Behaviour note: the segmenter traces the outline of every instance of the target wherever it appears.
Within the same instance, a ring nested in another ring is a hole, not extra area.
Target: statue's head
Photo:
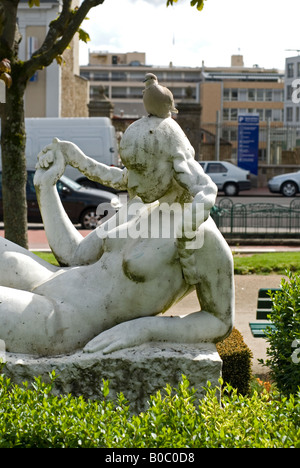
[[[194,151],[182,130],[176,122],[172,118],[162,119],[155,117],[144,117],[134,123],[127,129],[122,138],[120,148],[120,156],[123,163],[128,170],[128,187],[129,193],[139,195],[146,202],[154,201],[160,198],[169,190],[173,183],[174,176],[173,161],[177,153],[186,154],[190,157],[194,155]]]

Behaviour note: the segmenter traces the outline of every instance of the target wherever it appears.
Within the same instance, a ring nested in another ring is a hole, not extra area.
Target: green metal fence
[[[271,203],[251,203],[247,204],[237,203],[233,203],[231,199],[227,198],[222,198],[212,211],[212,216],[218,227],[225,237],[257,237],[296,238],[300,238],[300,199],[294,199],[289,206],[284,206]]]

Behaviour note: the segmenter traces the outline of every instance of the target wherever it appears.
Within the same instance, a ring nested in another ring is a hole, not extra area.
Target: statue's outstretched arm
[[[56,189],[56,182],[63,175],[66,165],[72,162],[74,166],[84,170],[86,174],[94,174],[94,180],[98,180],[107,184],[110,180],[112,186],[116,188],[124,188],[126,181],[126,173],[118,168],[105,166],[85,156],[77,146],[68,142],[62,142],[55,139],[52,144],[47,146],[38,156],[38,161],[34,181],[38,200],[48,241],[51,248],[60,263],[67,266],[88,264],[97,260],[101,256],[102,243],[102,239],[97,235],[96,230],[84,239],[67,216]]]
[[[228,333],[228,325],[223,321],[207,312],[203,311],[190,314],[185,317],[144,317],[122,323],[102,333],[92,340],[85,346],[84,351],[90,353],[101,351],[105,354],[122,349],[143,344],[147,342],[163,342],[187,344],[197,344],[207,342],[214,342]]]
[[[65,164],[68,164],[77,169],[88,178],[92,180],[121,191],[122,190],[127,190],[127,169],[123,170],[117,167],[105,165],[85,155],[78,146],[73,143],[66,141],[59,141],[58,144],[65,160]]]

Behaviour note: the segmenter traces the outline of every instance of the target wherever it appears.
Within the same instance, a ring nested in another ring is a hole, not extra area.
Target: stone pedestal
[[[70,393],[76,396],[82,395],[86,398],[94,399],[101,398],[101,388],[103,379],[109,380],[110,398],[115,399],[117,394],[121,392],[130,403],[131,410],[137,413],[146,409],[149,396],[155,394],[157,390],[163,390],[167,383],[176,388],[184,375],[188,378],[190,385],[197,390],[196,397],[201,398],[204,393],[203,387],[210,381],[213,387],[219,385],[218,381],[221,375],[222,362],[214,344],[205,344],[198,346],[172,344],[150,343],[105,355],[101,353],[88,354],[80,352],[67,356],[61,356],[49,358],[38,358],[31,356],[6,353],[4,372],[15,383],[20,384],[25,381],[32,382],[35,376],[41,376],[44,382],[49,382],[49,374],[54,370],[57,377],[55,381],[53,394]]]
[[[100,85],[98,95],[94,96],[94,100],[90,101],[88,105],[89,115],[89,117],[107,117],[111,119],[113,118],[114,108],[114,104],[105,96],[104,91],[104,87]]]

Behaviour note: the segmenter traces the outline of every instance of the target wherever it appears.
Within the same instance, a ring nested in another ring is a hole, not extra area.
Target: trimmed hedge
[[[51,395],[51,385],[45,385],[37,378],[32,388],[13,385],[4,375],[0,375],[0,448],[98,448],[221,448],[279,448],[300,447],[300,394],[284,399],[274,392],[271,396],[266,392],[260,394],[256,392],[250,397],[242,396],[227,385],[223,391],[221,405],[215,390],[207,389],[205,397],[199,401],[194,399],[194,393],[185,377],[175,390],[167,385],[165,392],[159,392],[151,397],[148,410],[137,416],[130,413],[128,405],[121,393],[115,403],[109,400],[109,387],[107,381],[103,387],[103,401],[86,401],[82,398],[65,395],[58,397]],[[163,399],[162,394],[167,393]]]
[[[237,329],[233,328],[231,334],[224,340],[216,345],[219,354],[223,362],[222,373],[222,378],[224,382],[229,384],[239,392],[240,394],[245,395],[249,393],[252,374],[251,369],[251,365],[253,356],[251,351],[245,343],[241,334]]]
[[[267,329],[266,340],[268,344],[267,351],[268,358],[265,363],[262,361],[270,370],[271,375],[281,393],[288,394],[297,392],[300,385],[300,282],[300,276],[287,272],[287,280],[283,278],[281,282],[281,290],[273,294],[270,293],[274,304],[270,313],[270,318],[276,329]]]

